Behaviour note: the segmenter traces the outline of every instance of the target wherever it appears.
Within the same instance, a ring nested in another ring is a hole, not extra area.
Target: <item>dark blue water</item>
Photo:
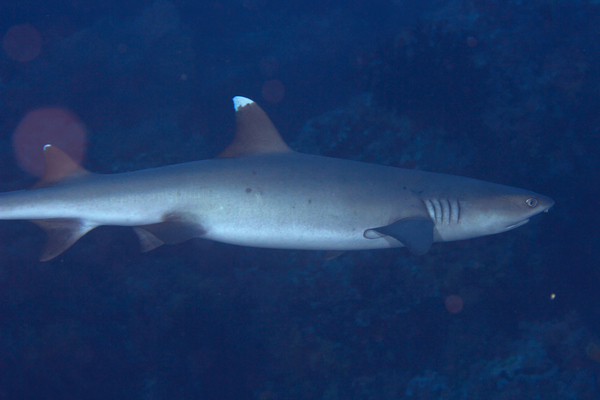
[[[244,248],[195,239],[142,254],[131,229],[112,227],[96,228],[58,258],[40,264],[45,234],[29,221],[0,223],[0,399],[450,399],[600,399],[600,303],[598,182],[600,145],[600,4],[592,1],[458,1],[454,2],[229,0],[197,2],[160,0],[155,2],[2,2],[0,12],[0,191],[30,188],[38,178],[22,169],[37,156],[15,146],[20,124],[28,112],[43,107],[60,107],[73,113],[86,128],[85,147],[70,133],[60,139],[84,152],[83,167],[95,172],[116,173],[213,157],[229,144],[233,131],[232,96],[243,95],[261,103],[292,148],[309,153],[468,176],[533,190],[557,200],[552,211],[509,233],[462,242],[436,244],[426,256],[412,257],[403,249],[347,253],[325,262],[322,253]],[[445,307],[448,296],[460,296],[462,310]],[[25,143],[46,139],[37,127]]]

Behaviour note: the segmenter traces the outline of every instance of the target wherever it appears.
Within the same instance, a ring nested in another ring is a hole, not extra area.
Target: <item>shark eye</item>
[[[530,207],[532,208],[536,206],[538,203],[537,199],[533,198],[527,198],[529,199],[525,200],[526,204]]]

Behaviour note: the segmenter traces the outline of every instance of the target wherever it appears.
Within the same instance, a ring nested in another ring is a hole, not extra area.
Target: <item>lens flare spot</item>
[[[85,154],[87,139],[86,128],[77,116],[69,110],[63,108],[47,107],[29,112],[18,125],[13,135],[13,148],[18,163],[21,168],[30,173],[39,176],[43,175],[43,145],[51,144],[61,149],[77,162],[81,162]]]
[[[264,82],[262,89],[262,95],[265,100],[271,103],[276,104],[280,102],[284,98],[285,92],[285,87],[282,82],[277,79],[271,79]]]
[[[467,46],[470,47],[476,47],[478,43],[478,39],[472,36],[468,36],[470,37],[467,37]]]
[[[600,363],[600,346],[594,342],[589,342],[585,350],[587,357],[591,360]]]
[[[450,313],[455,314],[461,312],[463,307],[463,301],[461,297],[457,295],[449,295],[446,299],[445,301],[445,305],[447,309]]]
[[[34,27],[29,24],[25,24],[21,25],[15,25],[8,29],[3,38],[3,49],[11,59],[21,62],[28,62],[33,60],[38,57],[41,51],[42,43],[42,38],[39,32]]]

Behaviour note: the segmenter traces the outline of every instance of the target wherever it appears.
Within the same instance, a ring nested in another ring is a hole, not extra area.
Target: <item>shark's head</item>
[[[462,217],[460,223],[475,236],[487,235],[505,232],[526,224],[534,216],[543,212],[547,212],[555,204],[551,198],[530,191],[499,185],[493,185],[492,191],[497,192],[495,196],[484,196],[466,201],[462,208]]]
[[[554,204],[554,200],[548,197],[531,192],[525,192],[527,193],[509,195],[504,198],[497,209],[497,220],[495,224],[499,232],[503,232],[514,229],[527,223],[531,217],[543,212],[547,212]]]
[[[526,224],[534,216],[543,212],[547,212],[555,203],[551,198],[526,190],[474,180],[470,180],[466,185],[472,189],[469,196],[457,196],[458,200],[449,203],[447,207],[451,212],[451,217],[446,220],[442,219],[442,224],[438,220],[435,224],[437,240],[446,241],[459,240],[500,233],[511,230]],[[438,208],[443,210],[444,204],[440,206],[429,206],[430,214]]]

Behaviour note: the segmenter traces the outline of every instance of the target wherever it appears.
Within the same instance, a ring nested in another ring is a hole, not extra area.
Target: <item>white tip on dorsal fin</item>
[[[291,152],[292,151],[283,140],[274,125],[264,111],[253,101],[245,97],[237,96],[233,98],[236,120],[236,130],[234,140],[218,157],[241,157],[262,154]]]
[[[241,108],[247,105],[254,103],[254,101],[245,97],[239,96],[237,96],[233,98],[234,105],[234,109],[236,112]]]
[[[83,168],[69,156],[57,147],[47,144],[43,147],[44,165],[44,171],[41,180],[33,188],[52,186],[66,179],[77,177],[91,173]]]

